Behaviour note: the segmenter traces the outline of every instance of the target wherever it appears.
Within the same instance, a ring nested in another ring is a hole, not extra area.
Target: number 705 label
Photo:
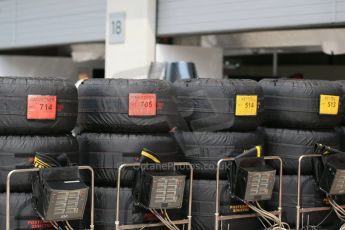
[[[157,107],[157,103],[156,94],[144,93],[132,93],[134,94],[129,94],[129,98],[128,113],[129,116],[154,116],[156,115]]]

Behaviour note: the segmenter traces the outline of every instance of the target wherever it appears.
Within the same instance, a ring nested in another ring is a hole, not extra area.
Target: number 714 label
[[[28,95],[27,102],[27,119],[32,120],[55,120],[56,118],[56,106],[57,100],[56,96],[44,95]]]
[[[236,98],[236,104],[235,115],[238,116],[255,116],[257,115],[258,105],[258,96],[256,95],[237,95]]]

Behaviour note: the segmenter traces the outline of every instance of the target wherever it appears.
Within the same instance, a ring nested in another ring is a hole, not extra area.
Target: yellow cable
[[[39,161],[40,160],[35,160],[35,165],[39,165],[43,167],[47,167],[48,165],[43,162]]]
[[[149,153],[143,150],[141,153],[141,155],[146,157],[150,159],[156,163],[158,164],[161,163],[156,157]]]
[[[256,146],[257,154],[258,159],[260,156],[261,158],[261,146]]]
[[[39,159],[40,158],[35,157],[34,162],[35,165],[37,165],[37,164],[47,168],[51,166],[50,165],[46,163]]]

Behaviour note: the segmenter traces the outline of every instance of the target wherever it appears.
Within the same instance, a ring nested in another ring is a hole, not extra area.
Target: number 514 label
[[[235,115],[238,116],[255,116],[257,115],[258,105],[258,96],[256,95],[237,95],[236,98],[236,104]]]

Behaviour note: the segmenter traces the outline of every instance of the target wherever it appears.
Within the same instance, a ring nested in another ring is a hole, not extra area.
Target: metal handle
[[[299,157],[298,163],[298,167],[297,184],[297,197],[296,214],[296,230],[299,230],[300,228],[300,221],[301,209],[300,205],[301,187],[301,164],[303,159],[308,158],[313,158],[320,157],[323,155],[317,154],[306,154],[308,155],[303,155]]]
[[[118,170],[117,185],[116,206],[115,230],[119,230],[123,228],[124,229],[134,229],[146,227],[162,226],[163,225],[152,224],[148,224],[128,225],[124,225],[120,226],[120,195],[121,177],[121,173],[124,168],[135,167],[140,167],[140,163],[130,163],[126,164],[121,164]],[[192,196],[193,174],[193,165],[187,162],[174,162],[174,167],[179,166],[185,166],[189,167],[190,171],[190,175],[189,196],[189,201],[187,221],[173,221],[174,224],[180,224],[187,223],[188,225],[188,230],[192,230],[191,227],[192,221],[191,223],[192,213]]]
[[[235,217],[229,216],[224,216],[220,217],[219,210],[219,199],[220,193],[219,189],[220,173],[220,167],[223,162],[226,162],[235,161],[236,157],[232,157],[230,158],[226,158],[219,160],[217,164],[216,183],[216,200],[215,221],[215,230],[219,230],[219,221],[225,220],[236,219],[241,219],[251,217],[253,216],[243,215],[236,215]],[[264,160],[275,160],[280,162],[279,177],[279,196],[278,211],[273,212],[271,213],[276,214],[278,213],[279,218],[281,219],[282,215],[281,208],[282,210],[282,195],[283,187],[282,183],[283,171],[283,162],[281,158],[277,156],[266,156],[265,155]]]

